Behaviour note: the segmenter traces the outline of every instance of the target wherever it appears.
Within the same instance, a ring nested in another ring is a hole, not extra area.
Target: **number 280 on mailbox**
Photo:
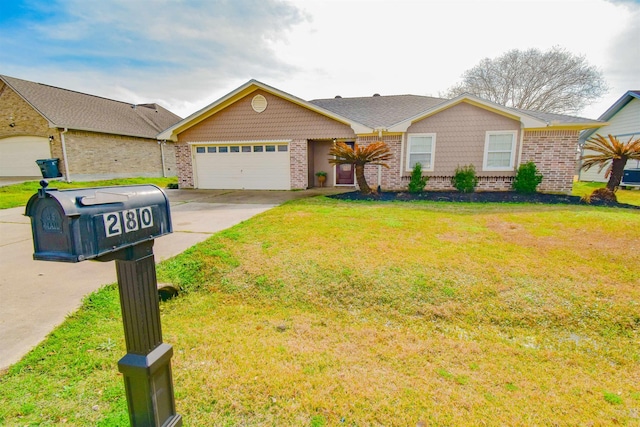
[[[110,237],[132,232],[153,226],[153,212],[151,207],[143,207],[135,209],[102,214],[103,218],[106,237]]]

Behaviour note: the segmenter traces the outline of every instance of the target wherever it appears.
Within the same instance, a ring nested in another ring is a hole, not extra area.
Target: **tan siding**
[[[322,138],[343,138],[356,137],[350,126],[343,124],[266,92],[259,90],[239,100],[230,106],[178,135],[179,141],[190,142],[273,140],[288,140]],[[265,111],[258,113],[252,109],[251,104],[253,97],[259,93],[267,99],[268,105]]]
[[[470,164],[474,165],[479,176],[513,175],[513,172],[482,172],[485,140],[487,131],[518,131],[517,139],[519,143],[520,122],[483,109],[466,103],[461,103],[416,123],[409,127],[407,133],[436,133],[436,143],[434,159],[434,171],[424,174],[434,176],[445,175],[449,176],[454,174],[456,167]],[[401,160],[404,168],[406,158]],[[410,173],[402,171],[407,175]]]

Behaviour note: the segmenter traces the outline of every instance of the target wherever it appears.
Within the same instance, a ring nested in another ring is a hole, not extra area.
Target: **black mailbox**
[[[166,194],[159,188],[153,185],[134,185],[129,186],[105,187],[63,190],[41,188],[27,203],[25,215],[31,217],[32,229],[34,241],[34,259],[52,261],[75,262],[97,258],[138,244],[172,232],[169,204]]]

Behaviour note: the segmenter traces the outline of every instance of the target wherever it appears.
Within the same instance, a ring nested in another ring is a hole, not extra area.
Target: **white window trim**
[[[423,166],[422,171],[426,171],[430,172],[434,171],[435,158],[436,144],[436,133],[411,133],[407,135],[406,153],[405,162],[405,172],[411,172],[410,161],[411,152],[410,147],[412,137],[432,137],[431,156],[431,163],[428,169]]]
[[[485,141],[483,161],[483,171],[513,171],[515,167],[515,159],[517,140],[517,131],[486,131]],[[503,167],[487,166],[489,142],[491,135],[503,135],[508,134],[512,135],[512,144],[510,160],[510,165]]]

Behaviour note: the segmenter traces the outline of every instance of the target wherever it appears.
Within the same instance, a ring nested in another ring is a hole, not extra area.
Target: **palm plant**
[[[609,191],[614,192],[620,184],[623,176],[625,165],[629,159],[636,160],[640,160],[640,138],[635,140],[632,137],[628,142],[624,143],[618,140],[618,138],[609,134],[607,138],[597,133],[596,136],[588,140],[584,146],[584,150],[588,150],[595,153],[582,155],[582,164],[581,169],[586,170],[594,166],[599,166],[599,172],[609,165],[605,177],[609,177],[606,187]]]
[[[376,192],[369,187],[365,177],[364,168],[365,164],[380,165],[389,168],[385,161],[391,159],[393,155],[390,150],[387,144],[381,141],[377,141],[365,146],[355,144],[353,148],[343,142],[336,142],[330,150],[329,155],[334,157],[329,158],[329,163],[337,165],[344,164],[355,164],[356,180],[362,194],[370,194]]]

